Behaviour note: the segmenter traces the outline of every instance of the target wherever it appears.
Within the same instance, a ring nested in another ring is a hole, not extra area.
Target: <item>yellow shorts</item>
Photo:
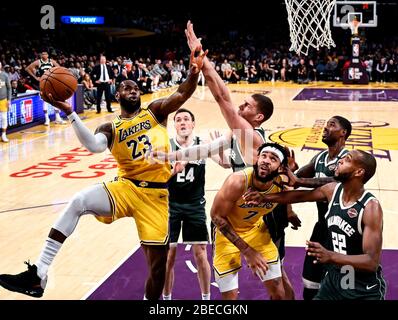
[[[0,112],[7,112],[8,110],[8,105],[9,103],[7,99],[4,99],[0,100]]]
[[[129,180],[122,178],[118,178],[113,181],[104,183],[104,187],[108,194],[112,208],[112,217],[95,217],[100,221],[104,223],[111,223],[116,220],[125,217],[133,217],[135,220],[140,240],[142,244],[151,245],[165,245],[168,241],[168,198],[169,194],[167,189],[144,188],[138,187]]]
[[[216,276],[221,277],[237,272],[241,267],[241,254],[238,248],[231,242],[217,229],[215,236],[214,246],[213,267],[216,273]],[[277,262],[279,257],[277,248],[273,242],[267,227],[262,220],[257,226],[246,232],[238,233],[239,236],[254,249],[262,254],[269,264],[279,263]]]

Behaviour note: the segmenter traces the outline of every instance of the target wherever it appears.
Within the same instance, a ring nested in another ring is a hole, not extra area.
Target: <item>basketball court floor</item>
[[[299,165],[304,165],[324,146],[321,141],[322,128],[331,116],[340,115],[352,120],[354,130],[347,144],[349,148],[359,148],[371,152],[376,156],[378,167],[375,176],[366,186],[380,201],[384,212],[383,268],[388,284],[387,299],[398,299],[398,240],[396,229],[398,222],[398,211],[396,203],[398,196],[397,166],[398,160],[398,91],[396,84],[343,87],[341,83],[321,82],[304,85],[265,82],[260,84],[227,85],[237,107],[246,96],[256,93],[263,93],[272,98],[275,108],[272,118],[263,125],[267,132],[268,140],[279,142],[293,148]],[[72,195],[87,186],[111,179],[116,175],[115,163],[110,153],[92,154],[83,149],[69,125],[54,125],[50,127],[38,126],[9,135],[10,143],[0,145],[0,273],[17,273],[25,270],[24,260],[35,261],[53,223]],[[65,243],[50,270],[48,283],[43,299],[142,299],[146,267],[137,236],[134,220],[129,218],[119,220],[110,225],[100,224],[93,216],[83,216],[75,232]],[[296,290],[297,299],[301,297],[301,274],[305,240],[309,238],[317,215],[315,203],[292,205],[302,222],[302,227],[297,231],[286,229],[288,250],[284,264]],[[196,115],[196,134],[207,139],[211,130],[226,130],[227,126],[215,101],[207,88],[199,86],[193,96],[184,106]],[[199,299],[200,295],[193,261],[189,246],[180,245],[177,260],[174,299]],[[208,215],[214,196],[231,170],[221,168],[209,159],[206,174],[206,194]],[[240,277],[241,299],[266,299],[265,291],[257,280],[245,266]],[[93,130],[105,121],[111,121],[115,114],[103,113],[99,116],[93,111],[87,111],[82,117],[89,128]],[[0,287],[0,299],[31,299],[26,295],[15,294]],[[141,97],[145,104],[154,99],[172,93],[173,89]],[[218,289],[212,285],[212,298],[219,298]],[[172,116],[168,125],[170,136],[174,134]]]

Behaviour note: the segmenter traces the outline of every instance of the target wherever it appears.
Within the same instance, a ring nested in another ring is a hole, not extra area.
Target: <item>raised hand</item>
[[[41,91],[40,94],[41,98],[45,101],[49,103],[53,106],[59,109],[64,112],[68,115],[72,113],[73,111],[73,109],[71,105],[64,101],[55,101],[55,100],[51,93],[45,94],[45,93]]]
[[[285,145],[285,149],[288,155],[288,166],[291,171],[296,171],[299,167],[295,160],[295,154],[293,149],[291,150],[287,147]]]
[[[190,63],[190,69],[193,74],[195,74],[199,73],[203,66],[204,60],[208,52],[208,50],[207,50],[204,52],[203,52],[201,44],[194,49],[191,50]]]
[[[192,50],[196,48],[201,45],[201,38],[197,38],[195,34],[193,29],[193,25],[190,20],[187,23],[187,29],[186,27],[185,32],[187,39],[188,47]]]

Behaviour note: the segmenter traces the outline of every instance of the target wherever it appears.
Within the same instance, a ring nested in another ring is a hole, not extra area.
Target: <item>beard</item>
[[[138,100],[134,101],[130,101],[121,97],[119,98],[119,102],[121,106],[125,111],[129,113],[133,113],[138,110],[141,106],[141,96]]]
[[[333,145],[337,142],[333,140],[334,139],[329,136],[325,136],[327,137],[322,138],[322,142],[326,144],[328,147]]]
[[[343,183],[347,182],[351,177],[351,173],[340,173],[339,175],[335,176],[334,177],[335,180]]]
[[[254,169],[256,180],[257,180],[263,183],[266,183],[272,180],[279,175],[279,173],[278,169],[275,170],[271,172],[265,177],[261,177],[259,174],[258,170],[258,166],[256,163],[253,167]]]

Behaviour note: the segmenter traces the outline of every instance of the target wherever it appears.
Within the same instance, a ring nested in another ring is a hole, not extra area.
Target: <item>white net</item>
[[[330,16],[336,2],[336,0],[285,0],[288,16],[288,20],[290,28],[290,36],[291,44],[290,51],[294,51],[298,54],[308,55],[310,47],[312,47],[318,50],[321,47],[325,46],[329,48],[335,45],[331,35],[330,22]]]

